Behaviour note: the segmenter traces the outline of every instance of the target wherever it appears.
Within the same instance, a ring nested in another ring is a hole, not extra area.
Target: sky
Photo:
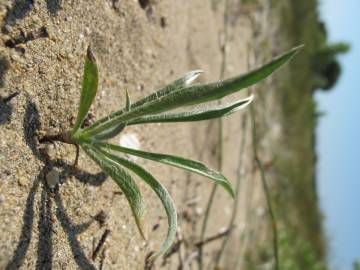
[[[345,41],[350,43],[352,48],[350,52],[340,58],[343,71],[342,76],[335,87],[328,94],[320,91],[315,95],[320,111],[327,113],[320,120],[317,130],[317,151],[319,158],[317,170],[320,204],[325,217],[325,229],[329,242],[329,261],[331,269],[352,270],[354,260],[360,261],[360,86],[360,0],[321,0],[320,13],[327,26],[330,42]]]

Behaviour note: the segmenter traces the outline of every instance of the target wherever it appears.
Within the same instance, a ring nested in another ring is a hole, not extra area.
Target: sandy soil
[[[147,223],[149,238],[146,243],[138,233],[127,203],[114,182],[101,173],[96,165],[82,153],[78,168],[71,167],[75,153],[73,147],[60,144],[45,147],[48,155],[58,162],[47,163],[38,141],[39,134],[64,130],[74,124],[80,92],[84,53],[90,43],[99,62],[101,80],[99,92],[91,112],[96,119],[124,105],[126,87],[134,101],[190,70],[199,68],[205,71],[200,82],[218,80],[222,61],[224,1],[167,1],[153,0],[140,2],[133,0],[60,1],[0,0],[0,23],[2,27],[0,42],[0,219],[0,269],[99,269],[102,263],[104,269],[144,269],[145,257],[160,245],[165,236],[167,226],[164,212],[155,195],[143,184],[139,182],[147,202]],[[246,249],[240,239],[254,238],[261,239],[262,225],[267,218],[264,212],[263,197],[256,170],[252,169],[250,130],[244,131],[241,125],[244,111],[225,119],[224,174],[235,184],[241,136],[248,136],[244,171],[247,176],[242,183],[236,225],[238,229],[232,235],[223,264],[226,269],[232,269],[236,259]],[[186,260],[196,250],[193,245],[198,240],[204,211],[212,185],[208,179],[147,161],[137,160],[157,177],[169,189],[176,203],[179,216],[180,234],[185,241],[180,250],[163,263],[161,259],[157,262],[158,268],[177,269],[180,260]],[[217,168],[217,121],[192,124],[149,125],[127,128],[124,132],[138,135],[142,149],[179,155],[200,160]],[[249,50],[249,45],[254,46],[254,27],[241,11],[240,1],[232,1],[227,52],[226,77],[248,70],[249,55],[251,65],[257,64],[265,55],[258,59],[254,58],[254,50]],[[232,210],[232,200],[219,188],[206,236],[216,235],[228,225]],[[60,186],[57,193],[51,193],[46,186],[44,176],[52,166],[60,173]],[[106,229],[111,231],[104,247],[95,260],[91,258],[95,248]],[[206,246],[205,257],[207,265],[219,245],[219,240]],[[257,228],[249,227],[251,216],[256,220]],[[271,93],[264,97],[265,103],[271,104]],[[268,16],[262,7],[260,21]],[[14,93],[20,93],[10,101],[5,98]],[[99,215],[103,210],[105,222],[101,222]],[[188,266],[194,270],[195,261]]]

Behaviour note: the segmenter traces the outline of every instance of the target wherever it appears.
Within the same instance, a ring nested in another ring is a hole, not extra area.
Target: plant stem
[[[97,246],[96,247],[92,254],[92,260],[94,261],[99,253],[101,249],[104,245],[108,236],[109,235],[111,231],[108,229],[106,229],[100,239]]]
[[[233,228],[229,228],[223,232],[217,234],[206,239],[203,240],[205,241],[200,241],[195,243],[195,246],[199,247],[205,245],[221,238],[225,237],[229,235],[232,229]]]
[[[76,145],[74,144],[76,144],[71,138],[67,132],[63,132],[65,133],[53,134],[48,134],[39,139],[39,143],[44,143],[57,141],[62,142],[68,144]]]
[[[51,143],[56,141],[68,144],[73,145],[76,147],[76,153],[75,160],[73,165],[76,166],[77,166],[78,163],[79,153],[80,148],[78,143],[72,139],[69,132],[62,132],[64,133],[54,134],[50,134],[46,135],[39,139],[39,143]]]
[[[242,130],[243,134],[240,145],[239,156],[239,161],[237,171],[237,179],[235,189],[236,196],[235,198],[234,205],[231,218],[229,223],[228,228],[233,228],[235,223],[238,206],[239,197],[240,185],[243,174],[243,159],[245,150],[246,140],[247,117],[247,116],[248,115],[245,115],[242,120]],[[231,235],[231,230],[225,237],[222,242],[220,249],[215,259],[215,266],[218,266],[225,249],[226,246]]]
[[[203,242],[205,238],[205,234],[208,221],[209,217],[210,210],[214,199],[217,188],[217,184],[213,184],[212,190],[209,198],[206,210],[204,216],[204,220],[202,225],[200,238],[200,242]],[[199,266],[199,270],[202,270],[203,268],[203,246],[201,245],[197,248],[199,248],[198,262]]]
[[[224,19],[224,37],[222,51],[222,60],[220,72],[220,79],[223,79],[225,74],[226,64],[228,33],[228,26],[229,0],[225,0]],[[204,220],[202,225],[200,238],[200,242],[204,241],[207,226],[211,209],[212,207],[215,195],[216,194],[218,185],[214,182],[212,189],[207,205],[207,207],[204,216]],[[219,152],[218,153],[218,170],[222,172],[223,162],[223,119],[219,117],[218,122],[219,126],[218,141]],[[198,262],[199,270],[203,270],[203,246],[200,244],[198,252]],[[221,102],[219,99],[219,105]]]
[[[273,235],[273,246],[275,262],[275,270],[279,270],[278,246],[278,238],[276,218],[272,205],[270,191],[266,180],[265,171],[262,163],[258,155],[257,148],[257,138],[256,123],[255,110],[253,105],[250,105],[251,118],[252,124],[252,139],[254,159],[257,166],[258,166],[260,173],[262,185],[265,193],[266,201],[270,218],[271,223],[271,227]]]

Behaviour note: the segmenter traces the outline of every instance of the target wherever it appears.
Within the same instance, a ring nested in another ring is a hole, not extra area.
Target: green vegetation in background
[[[282,79],[277,82],[276,89],[283,113],[283,131],[282,146],[276,158],[275,169],[278,176],[273,189],[279,221],[287,231],[282,233],[283,239],[280,244],[281,261],[284,269],[326,269],[327,243],[323,232],[322,221],[323,217],[318,204],[316,181],[316,164],[317,158],[315,150],[316,142],[315,129],[319,118],[322,114],[317,111],[317,105],[314,99],[314,91],[318,89],[329,90],[334,86],[341,73],[341,68],[337,59],[337,55],[349,51],[349,45],[345,43],[328,44],[326,28],[319,15],[318,8],[319,2],[315,0],[277,0],[275,6],[280,12],[281,24],[285,29],[281,44],[288,46],[303,42],[306,46],[303,54],[289,65],[287,80]]]
[[[293,243],[293,239],[299,237],[296,233],[292,235],[288,233],[288,230],[284,229],[280,229],[279,233],[280,269],[287,270],[302,270],[306,269],[311,270],[326,270],[328,269],[325,262],[317,258],[313,250],[311,243],[302,238],[298,239],[294,248]],[[300,252],[301,256],[301,263],[297,260],[292,259],[297,257]]]

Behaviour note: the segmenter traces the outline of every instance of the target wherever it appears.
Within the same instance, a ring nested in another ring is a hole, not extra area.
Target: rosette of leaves
[[[158,162],[183,169],[209,178],[222,186],[231,197],[235,196],[233,187],[226,177],[219,172],[208,167],[203,163],[182,157],[138,150],[124,147],[106,142],[125,129],[126,126],[153,123],[193,122],[217,118],[229,115],[247,106],[252,100],[252,96],[245,99],[238,100],[232,103],[218,106],[211,106],[201,110],[186,109],[181,112],[168,112],[176,109],[217,100],[246,88],[266,78],[276,70],[291,59],[301,48],[301,46],[292,49],[262,66],[246,74],[213,83],[193,85],[193,81],[203,72],[198,70],[192,71],[161,89],[135,103],[131,103],[129,95],[126,90],[126,104],[124,108],[109,115],[95,122],[87,127],[82,127],[92,103],[97,93],[99,72],[94,55],[89,47],[85,60],[83,81],[79,109],[75,125],[72,130],[61,134],[44,136],[39,142],[60,141],[75,145],[79,152],[79,146],[92,159],[112,178],[124,193],[128,201],[137,226],[141,235],[145,237],[143,228],[144,200],[137,184],[129,172],[141,179],[155,192],[161,201],[168,219],[168,229],[167,236],[160,249],[151,256],[152,260],[166,252],[171,246],[175,237],[177,225],[177,216],[175,207],[171,197],[166,189],[154,176],[141,166],[117,154],[123,153]]]

